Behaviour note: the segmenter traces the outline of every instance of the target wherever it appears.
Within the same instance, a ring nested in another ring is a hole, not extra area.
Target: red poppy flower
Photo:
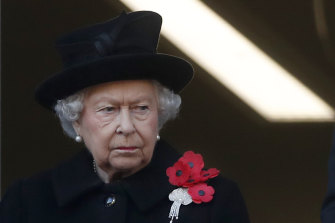
[[[184,153],[184,155],[178,160],[183,162],[187,164],[188,164],[191,169],[191,175],[195,178],[199,177],[200,175],[200,173],[204,166],[204,164],[202,156],[199,154],[197,154],[192,151],[188,151]]]
[[[209,186],[205,183],[199,183],[189,188],[188,191],[189,194],[192,198],[193,202],[199,204],[203,202],[209,202],[213,199],[213,195],[215,191],[213,187]]]
[[[211,168],[207,170],[202,170],[201,173],[201,181],[204,181],[202,182],[209,180],[207,179],[213,178],[217,176],[218,176],[218,175],[220,171],[218,169],[214,168]]]
[[[180,161],[178,161],[171,167],[167,168],[166,173],[169,178],[169,182],[173,185],[178,186],[183,186],[188,179],[189,179],[191,172],[191,168],[186,164]]]
[[[183,187],[190,187],[197,183],[202,182],[201,179],[202,179],[200,174],[196,175],[192,175],[192,172],[189,177],[185,183],[184,182]]]

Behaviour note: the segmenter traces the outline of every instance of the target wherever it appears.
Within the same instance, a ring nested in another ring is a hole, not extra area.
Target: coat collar
[[[91,155],[86,149],[81,152],[70,160],[61,164],[60,166],[53,171],[52,182],[56,198],[59,206],[65,206],[77,198],[81,195],[89,191],[94,189],[103,184],[99,177],[94,173],[93,168],[93,160]]]
[[[149,165],[133,175],[122,180],[118,183],[122,186],[131,199],[137,206],[140,210],[144,211],[150,208],[163,199],[167,198],[169,193],[176,188],[169,184],[166,174],[166,169],[179,159],[179,156],[172,147],[160,140],[156,145],[153,157]],[[92,165],[92,155],[86,150],[85,150],[69,161],[63,164],[53,172],[53,177],[52,177],[55,194],[59,206],[65,206],[75,200],[89,191],[99,188],[104,184],[96,174],[94,173]]]

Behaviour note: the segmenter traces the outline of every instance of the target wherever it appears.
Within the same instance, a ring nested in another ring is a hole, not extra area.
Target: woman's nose
[[[121,109],[119,119],[119,125],[116,130],[117,133],[119,134],[128,135],[133,133],[134,131],[135,133],[135,128],[131,117],[128,109]]]

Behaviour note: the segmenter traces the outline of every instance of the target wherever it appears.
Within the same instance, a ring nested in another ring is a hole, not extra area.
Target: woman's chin
[[[126,156],[124,157],[119,157],[116,159],[114,159],[110,160],[110,164],[114,170],[115,170],[118,172],[128,172],[132,174],[136,172],[141,169],[149,163],[144,161],[143,158],[138,157]]]

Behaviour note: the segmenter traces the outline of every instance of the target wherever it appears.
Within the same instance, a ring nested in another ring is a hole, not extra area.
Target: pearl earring
[[[157,138],[157,142],[158,141],[160,140],[160,136],[158,134],[156,138]]]
[[[79,135],[78,135],[75,137],[75,141],[79,143],[82,142],[82,137]]]

